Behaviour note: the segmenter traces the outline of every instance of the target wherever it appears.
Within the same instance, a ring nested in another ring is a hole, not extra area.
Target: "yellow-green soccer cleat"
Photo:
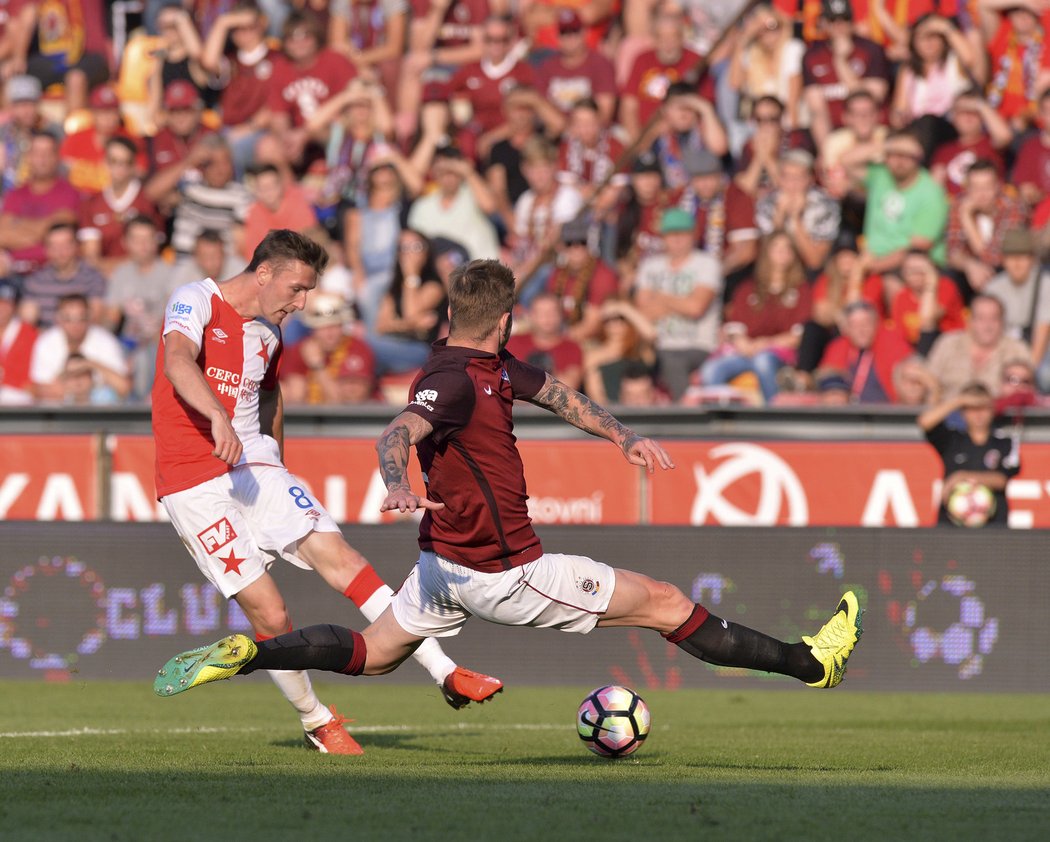
[[[158,672],[154,682],[154,690],[157,695],[165,697],[174,695],[202,684],[227,678],[237,673],[239,669],[253,659],[257,652],[257,647],[251,639],[241,634],[233,634],[209,645],[180,654],[169,660]]]
[[[801,641],[811,647],[811,653],[824,667],[824,676],[819,680],[808,685],[817,688],[831,688],[837,686],[842,680],[845,674],[847,661],[862,633],[862,618],[863,610],[859,607],[857,596],[851,591],[847,591],[842,597],[834,615],[813,637],[803,636]]]

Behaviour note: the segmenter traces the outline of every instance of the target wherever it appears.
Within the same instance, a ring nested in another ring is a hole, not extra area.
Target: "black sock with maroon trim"
[[[360,675],[364,667],[367,651],[363,637],[356,631],[333,625],[324,624],[311,626],[290,632],[259,642],[257,655],[238,672],[244,674],[259,670],[301,670],[312,669],[335,672],[350,675]]]
[[[716,665],[751,669],[787,675],[809,683],[819,680],[824,674],[824,667],[814,657],[805,643],[787,644],[745,626],[729,622],[710,613],[702,606],[698,604],[688,619],[677,629],[663,637],[696,658]]]

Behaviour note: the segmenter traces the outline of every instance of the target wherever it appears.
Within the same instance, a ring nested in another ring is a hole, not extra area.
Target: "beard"
[[[504,350],[512,332],[512,326],[513,318],[512,314],[508,313],[505,329],[500,331],[499,344],[498,350],[503,351]]]

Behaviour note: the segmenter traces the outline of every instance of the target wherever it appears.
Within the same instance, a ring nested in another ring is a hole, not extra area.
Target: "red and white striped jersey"
[[[279,361],[283,347],[279,328],[260,318],[244,319],[225,301],[217,284],[209,278],[177,288],[168,301],[157,359],[156,374],[152,392],[152,424],[156,448],[156,486],[158,498],[191,487],[226,473],[232,468],[211,454],[214,447],[210,422],[181,399],[164,373],[164,336],[175,331],[189,338],[200,349],[196,360],[214,394],[226,410],[244,449],[239,463],[281,465],[279,445],[273,437],[260,432],[260,389],[276,389]]]

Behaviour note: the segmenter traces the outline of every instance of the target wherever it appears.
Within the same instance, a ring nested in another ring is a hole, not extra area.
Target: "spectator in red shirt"
[[[1023,203],[1003,193],[1003,186],[994,162],[979,158],[967,171],[965,192],[952,203],[947,230],[947,259],[950,266],[963,274],[970,289],[974,292],[980,292],[1002,264],[1003,239],[1007,230],[1023,227],[1027,221],[1027,213]]]
[[[335,293],[314,292],[308,300],[304,321],[311,331],[310,335],[288,349],[282,361],[280,379],[284,400],[290,404],[328,405],[346,403],[363,403],[373,398],[375,391],[374,358],[368,344],[351,332],[351,313],[342,297]]]
[[[182,80],[171,83],[164,95],[164,125],[152,140],[152,156],[151,171],[154,176],[181,166],[183,160],[189,156],[190,151],[205,137],[215,133],[202,123],[203,103],[195,87]]]
[[[539,89],[551,103],[565,114],[569,114],[580,101],[588,99],[594,102],[602,125],[607,126],[611,124],[615,115],[617,96],[613,64],[604,56],[589,47],[584,36],[584,26],[579,11],[562,7],[557,16],[557,53],[544,61],[537,70]]]
[[[685,47],[686,18],[679,5],[661,2],[654,7],[653,38],[657,48],[640,54],[634,62],[627,82],[621,91],[620,121],[631,139],[638,138],[642,128],[661,107],[671,84],[681,81],[690,85],[695,92],[699,86],[698,68],[700,56]]]
[[[956,285],[948,278],[940,274],[928,253],[916,249],[907,253],[901,266],[902,288],[897,291],[891,303],[890,315],[893,328],[912,346],[925,355],[940,334],[964,328],[965,324],[963,301]]]
[[[1020,146],[1014,165],[1011,182],[1017,185],[1022,199],[1030,206],[1035,206],[1042,198],[1050,193],[1050,88],[1039,97],[1038,112],[1040,132],[1029,137]]]
[[[571,110],[567,129],[561,143],[559,153],[559,181],[575,187],[587,201],[592,197],[596,188],[609,176],[623,152],[623,146],[609,128],[603,126],[598,104],[592,99],[585,98],[578,101]],[[621,187],[630,181],[625,174],[619,173],[612,177],[611,183]]]
[[[877,309],[869,302],[859,298],[844,309],[843,334],[830,343],[820,363],[822,369],[836,369],[846,373],[852,403],[890,403],[896,400],[893,374],[896,366],[912,354],[912,347],[897,333],[881,326]]]
[[[517,358],[542,369],[574,389],[580,389],[583,380],[582,353],[579,345],[566,333],[561,304],[553,293],[542,292],[535,296],[529,306],[527,316],[528,332],[513,336],[507,343],[507,350]]]
[[[329,46],[349,59],[362,74],[375,77],[391,95],[397,90],[401,62],[407,42],[409,7],[407,0],[332,0],[328,29]]]
[[[978,4],[981,25],[991,61],[986,95],[989,102],[1011,126],[1016,133],[1025,130],[1035,117],[1040,68],[1047,62],[1044,30],[1040,20],[1042,7],[1031,2],[1008,3],[996,0]]]
[[[266,129],[270,116],[266,108],[275,64],[281,53],[271,49],[266,39],[266,18],[253,0],[239,0],[231,11],[219,16],[209,32],[203,46],[200,61],[202,67],[221,87],[219,103],[224,133],[233,151],[236,171],[243,174],[253,159],[256,144]]]
[[[483,52],[481,60],[461,67],[448,83],[453,121],[459,128],[458,145],[468,156],[475,157],[477,141],[482,135],[495,129],[503,122],[502,111],[502,100],[512,88],[521,85],[533,87],[535,83],[533,72],[529,65],[521,61],[521,52],[514,46],[514,25],[511,20],[501,17],[491,17],[484,23],[482,36]]]
[[[548,280],[547,291],[560,301],[569,338],[581,343],[599,338],[602,327],[602,304],[617,295],[619,282],[615,272],[603,261],[592,254],[589,248],[589,226],[583,221],[574,220],[563,226],[557,252],[556,267]]]
[[[25,405],[33,402],[29,372],[33,346],[38,332],[34,326],[23,322],[16,315],[20,297],[18,287],[10,281],[3,278],[0,282],[0,405]]]
[[[45,260],[44,239],[51,227],[60,222],[75,223],[80,200],[76,191],[59,173],[58,141],[54,136],[45,132],[34,133],[26,155],[28,167],[26,183],[5,194],[0,211],[0,251],[0,264],[0,276],[11,273],[25,275],[43,266]]]
[[[684,165],[684,159],[688,153],[705,150],[719,159],[729,151],[726,134],[711,102],[694,93],[696,87],[686,82],[673,82],[668,86],[662,110],[664,130],[654,141],[651,150],[660,162],[666,185],[674,191],[684,187],[689,178]]]
[[[795,364],[804,324],[811,315],[811,298],[803,264],[789,236],[778,230],[764,239],[753,277],[739,285],[726,309],[723,327],[723,348],[706,360],[700,372],[703,385],[725,385],[743,373],[752,372],[757,377],[762,394],[768,404],[779,391],[777,374],[782,367]]]
[[[1000,176],[1005,174],[1001,150],[1006,148],[1013,140],[1013,134],[1007,122],[987,103],[979,89],[971,89],[957,98],[950,114],[951,122],[959,137],[937,146],[931,161],[930,173],[946,190],[951,198],[957,195],[963,190],[968,169],[978,158],[993,161]]]
[[[153,204],[145,197],[141,180],[135,175],[136,145],[127,138],[118,136],[108,139],[105,148],[105,162],[108,186],[84,198],[80,204],[78,237],[84,259],[98,268],[108,277],[113,266],[126,256],[124,241],[125,223],[138,216],[145,216],[159,224],[160,220]]]
[[[853,15],[849,0],[825,0],[822,16],[822,26],[828,38],[810,45],[803,57],[804,98],[811,115],[810,129],[819,148],[832,130],[843,125],[842,114],[845,101],[849,94],[861,88],[868,90],[880,105],[884,103],[889,87],[889,71],[883,50],[874,42],[856,35],[853,29]]]
[[[89,103],[91,107],[91,126],[66,136],[60,147],[60,156],[66,168],[68,180],[80,193],[95,193],[107,186],[109,174],[104,161],[107,141],[113,137],[131,138],[123,128],[117,95],[113,87],[107,84],[94,89],[90,94]],[[145,157],[136,145],[136,163],[143,172],[146,165]]]
[[[323,148],[307,150],[310,137],[305,125],[319,107],[343,89],[357,74],[356,68],[343,56],[325,47],[324,33],[316,16],[309,11],[296,11],[289,16],[284,25],[284,55],[276,60],[267,104],[272,116],[271,128],[278,136],[291,162],[305,163],[323,157]]]
[[[299,186],[293,183],[286,183],[278,169],[272,165],[262,165],[254,169],[252,189],[255,200],[247,209],[241,251],[242,256],[249,261],[256,247],[272,229],[289,229],[316,239],[322,238],[323,234],[314,211]]]
[[[482,24],[491,14],[488,0],[410,0],[411,6],[408,52],[403,61],[398,89],[396,121],[396,137],[403,143],[416,132],[424,89],[428,85],[445,88],[458,67],[480,60],[483,54],[482,37]]]

